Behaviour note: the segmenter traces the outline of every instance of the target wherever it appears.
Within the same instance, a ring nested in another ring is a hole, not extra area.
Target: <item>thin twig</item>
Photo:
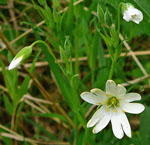
[[[121,34],[119,34],[119,38],[123,41],[123,43],[126,48],[130,53],[134,60],[137,64],[145,76],[149,75],[148,74],[145,69],[142,65],[140,61],[138,59],[134,53],[131,49],[131,48],[124,38]]]
[[[46,104],[52,105],[54,103],[49,102],[45,100],[33,97],[31,95],[27,94],[22,97],[25,99],[32,100],[33,101]]]
[[[133,51],[133,52],[136,56],[149,55],[150,55],[150,50],[146,51]],[[40,62],[37,62],[35,65],[35,67],[39,67],[48,66],[48,62],[44,61]],[[72,60],[70,61],[74,62],[78,60],[78,61],[82,62],[83,61],[87,61],[87,57],[80,57],[78,58],[72,58]],[[131,56],[131,52],[122,52],[120,56],[120,57]],[[30,68],[32,65],[32,63],[26,63],[28,64],[24,64],[25,69],[26,68]],[[108,54],[103,55],[107,58],[108,58],[111,56]],[[59,59],[57,62],[60,63],[65,63],[63,61]],[[2,71],[2,68],[0,68],[0,71]]]
[[[1,31],[0,32],[0,37],[1,39],[5,44],[10,52],[15,56],[15,54],[16,54],[14,49],[13,48],[10,44],[9,42]]]
[[[0,128],[7,131],[8,132],[14,135],[19,136],[21,136],[19,134],[10,129],[6,127],[1,124],[0,123]]]
[[[13,20],[14,29],[17,30],[18,30],[18,28],[15,14],[14,9],[15,11],[14,6],[13,0],[8,0],[9,8],[10,6],[9,11],[10,15]]]
[[[33,31],[33,29],[31,28],[29,29],[25,32],[20,35],[15,39],[10,42],[10,44],[12,44],[16,42],[20,39],[25,36],[29,33]],[[44,24],[46,22],[44,20],[39,23],[35,25],[37,26],[35,27],[38,27]]]
[[[37,110],[42,113],[47,113],[45,111],[30,101],[26,99],[25,98],[24,102],[33,108]]]
[[[38,144],[49,145],[69,145],[69,143],[67,142],[56,142],[50,141],[52,142],[47,142],[35,140],[18,135],[20,136],[16,135],[14,135],[9,133],[1,132],[0,135],[5,137],[13,139],[19,141],[23,141],[24,142],[25,141],[33,144],[34,145]]]
[[[0,86],[0,90],[1,88],[4,92],[8,92],[8,89],[1,85]]]
[[[121,84],[121,85],[126,86],[132,85],[133,84],[138,83],[146,79],[149,79],[150,77],[150,75],[146,75],[148,76],[144,76],[133,80],[129,81],[126,83]]]

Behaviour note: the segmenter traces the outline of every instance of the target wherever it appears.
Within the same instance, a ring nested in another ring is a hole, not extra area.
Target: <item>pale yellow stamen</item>
[[[133,18],[131,19],[134,19],[138,16],[135,14],[130,16]]]
[[[114,96],[112,96],[112,97],[107,99],[105,102],[105,104],[111,107],[118,107],[120,104],[118,99]]]
[[[110,94],[106,94],[107,98],[108,97],[112,96]]]
[[[110,109],[106,109],[106,111],[110,111]]]
[[[112,110],[115,112],[117,112],[117,109]]]

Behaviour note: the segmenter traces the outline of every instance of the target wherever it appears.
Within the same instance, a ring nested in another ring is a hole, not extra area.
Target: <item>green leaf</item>
[[[46,57],[47,62],[48,61],[50,68],[51,68],[56,80],[60,90],[71,108],[75,111],[76,110],[75,108],[77,107],[75,107],[78,103],[77,98],[79,97],[75,97],[76,95],[75,93],[74,95],[71,87],[69,83],[64,77],[62,74],[62,72],[59,66],[52,55],[50,51],[45,45],[41,44],[41,46],[42,50]]]
[[[45,5],[46,4],[46,0],[38,0],[38,1],[41,5]]]
[[[4,78],[5,84],[8,90],[8,92],[12,100],[13,101],[16,96],[16,92],[19,90],[17,88],[18,84],[17,78],[18,79],[17,71],[15,70],[10,71],[6,70],[6,68],[4,64],[0,58],[0,65],[2,68],[2,73]]]
[[[24,114],[23,118],[26,122],[32,125],[37,128],[36,135],[36,136],[39,135],[41,136],[40,133],[43,133],[48,137],[54,140],[58,140],[58,138],[48,131],[44,126],[40,125],[40,123],[36,123],[36,122],[30,119],[25,115]]]
[[[141,116],[140,132],[141,140],[143,145],[148,145],[150,140],[150,124],[149,126],[150,120],[150,107],[146,106],[144,111]]]
[[[0,0],[0,4],[3,5],[7,5],[7,0]]]
[[[8,100],[8,96],[4,95],[3,95],[5,106],[7,111],[9,115],[12,115],[13,113],[13,107],[9,99]]]
[[[104,12],[101,6],[99,5],[101,4],[98,4],[97,9],[98,18],[100,23],[104,24]]]
[[[73,0],[70,0],[69,7],[68,8],[66,21],[65,26],[65,32],[66,30],[65,35],[71,35],[72,34],[73,24],[74,20],[73,22],[74,13],[73,8],[74,10],[73,4]]]
[[[34,114],[32,113],[28,113],[27,116],[35,116],[49,118],[57,118],[61,120],[62,121],[67,122],[66,118],[63,116],[59,114],[53,113],[38,113]]]

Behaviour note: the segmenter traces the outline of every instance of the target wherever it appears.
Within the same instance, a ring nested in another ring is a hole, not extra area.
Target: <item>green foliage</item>
[[[147,106],[144,112],[143,114],[142,112],[141,118],[140,133],[142,145],[148,145],[150,140],[150,126],[148,125],[150,121],[150,110],[149,106]]]
[[[91,105],[86,103],[81,100],[80,93],[95,88],[105,89],[105,84],[108,79],[112,79],[120,83],[130,81],[143,76],[143,74],[135,62],[129,56],[120,57],[121,53],[127,51],[119,37],[120,32],[131,47],[133,51],[145,51],[149,46],[148,42],[150,33],[149,25],[150,21],[150,6],[148,0],[95,0],[81,1],[77,4],[75,0],[66,1],[62,0],[26,0],[22,1],[14,0],[14,9],[12,10],[16,16],[17,27],[15,27],[15,22],[12,17],[10,11],[4,9],[0,12],[0,16],[2,20],[2,32],[9,42],[4,49],[1,49],[1,38],[0,41],[0,117],[0,123],[9,129],[0,127],[0,134],[5,132],[16,136],[18,144],[20,144],[17,134],[9,131],[12,130],[24,138],[21,144],[38,144],[25,139],[31,139],[42,142],[43,144],[56,142],[57,145],[62,141],[70,144],[79,145],[109,145],[127,145],[131,144],[140,145],[148,145],[150,138],[149,134],[150,130],[148,125],[150,121],[149,96],[149,90],[147,89],[148,81],[142,80],[134,84],[130,84],[127,91],[132,90],[141,94],[143,98],[142,103],[147,105],[145,112],[140,117],[140,130],[135,121],[133,124],[132,139],[125,137],[121,140],[116,139],[112,132],[111,125],[97,134],[92,134],[92,128],[86,128],[87,122],[95,111],[91,110],[90,114],[85,115],[90,109]],[[127,22],[122,18],[122,14],[119,8],[120,2],[130,2],[143,12],[144,16],[144,20],[138,25],[132,22]],[[17,52],[24,47],[16,57],[27,54],[28,60],[21,65],[25,65],[9,72],[6,67],[13,58],[8,49],[9,44]],[[149,56],[145,57],[139,56],[138,58],[149,74]],[[15,141],[8,136],[4,137],[0,137],[0,143],[8,145],[15,144]],[[7,5],[7,1],[3,0],[0,4]],[[29,74],[24,70],[24,66],[28,68]],[[29,68],[24,63],[31,63]],[[46,93],[50,98],[49,101],[45,96]],[[129,116],[129,120],[133,121],[132,116]],[[35,25],[40,22],[44,23],[41,25]],[[13,42],[14,38],[18,38]]]

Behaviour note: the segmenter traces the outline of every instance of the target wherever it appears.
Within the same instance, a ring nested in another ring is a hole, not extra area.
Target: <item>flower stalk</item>
[[[116,61],[114,60],[112,60],[111,69],[110,70],[108,79],[112,79],[113,77],[114,69]]]

